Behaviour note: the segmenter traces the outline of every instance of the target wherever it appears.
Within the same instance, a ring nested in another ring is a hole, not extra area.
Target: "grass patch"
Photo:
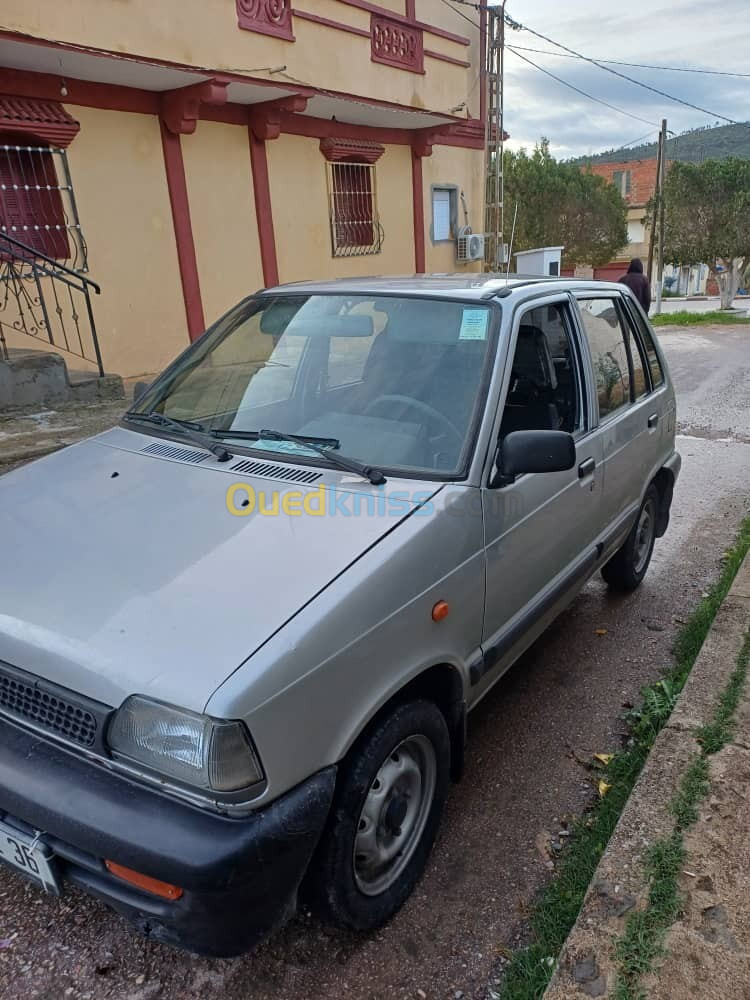
[[[606,768],[605,779],[611,790],[576,825],[555,876],[534,906],[530,919],[531,944],[513,954],[498,992],[492,994],[499,1000],[539,1000],[547,986],[557,957],[576,918],[595,871],[656,738],[669,717],[718,610],[750,546],[750,517],[744,520],[732,549],[726,554],[719,580],[713,585],[682,628],[676,641],[674,663],[663,678],[642,690],[642,706],[628,714],[630,736],[626,749],[615,755]],[[670,872],[674,873],[674,887],[680,870],[676,845],[655,846],[649,858],[655,877],[646,917],[636,914],[640,921],[624,946],[628,968],[635,970],[638,961],[646,961],[647,949],[659,946],[657,930],[678,905],[668,890]],[[690,782],[684,784],[684,796],[676,798],[672,808],[680,831],[690,824],[707,776],[697,764],[690,772]],[[638,993],[618,994],[617,1000],[634,1000]],[[735,696],[739,697],[743,686],[740,682]]]
[[[709,790],[709,757],[723,748],[731,737],[732,721],[746,681],[750,656],[750,633],[748,633],[731,677],[718,700],[711,722],[699,731],[700,752],[683,776],[671,806],[676,821],[672,834],[655,842],[646,858],[645,875],[650,888],[646,908],[631,915],[615,950],[618,967],[618,978],[614,994],[615,1000],[642,1000],[644,993],[639,987],[641,977],[652,970],[656,959],[664,955],[664,939],[669,928],[680,915],[682,902],[678,889],[678,881],[685,859],[683,833],[698,819],[698,809]]]
[[[686,310],[681,310],[669,313],[664,313],[650,317],[651,325],[658,326],[674,325],[683,326],[712,325],[750,325],[750,318],[738,312],[728,311],[693,312]]]

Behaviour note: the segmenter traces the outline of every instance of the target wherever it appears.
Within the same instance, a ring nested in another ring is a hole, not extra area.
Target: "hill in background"
[[[745,124],[737,124],[693,129],[671,138],[667,142],[667,159],[687,162],[700,163],[708,159],[723,159],[731,156],[746,158],[750,158],[750,127]],[[626,162],[656,158],[658,150],[658,143],[654,142],[626,148],[615,149],[591,156],[578,157],[569,161],[576,165],[600,163]]]

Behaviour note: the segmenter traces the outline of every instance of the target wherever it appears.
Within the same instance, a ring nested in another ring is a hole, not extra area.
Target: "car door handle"
[[[647,425],[650,430],[657,426],[659,419],[658,413],[654,413],[648,417]]]
[[[593,458],[588,458],[578,465],[578,476],[582,479],[591,474],[595,471],[596,463]]]

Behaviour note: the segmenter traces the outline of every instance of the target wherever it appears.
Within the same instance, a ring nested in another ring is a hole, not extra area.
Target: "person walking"
[[[647,314],[648,314],[651,303],[651,291],[649,282],[646,276],[643,272],[643,266],[642,261],[638,258],[633,258],[629,266],[627,273],[618,279],[619,283],[626,285],[633,292]]]

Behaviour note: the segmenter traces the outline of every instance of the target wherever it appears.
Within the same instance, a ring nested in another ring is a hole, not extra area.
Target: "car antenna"
[[[515,205],[512,229],[511,236],[506,263],[506,287],[509,281],[510,263],[512,259],[512,251],[514,240],[518,210],[518,202],[516,201]]]

